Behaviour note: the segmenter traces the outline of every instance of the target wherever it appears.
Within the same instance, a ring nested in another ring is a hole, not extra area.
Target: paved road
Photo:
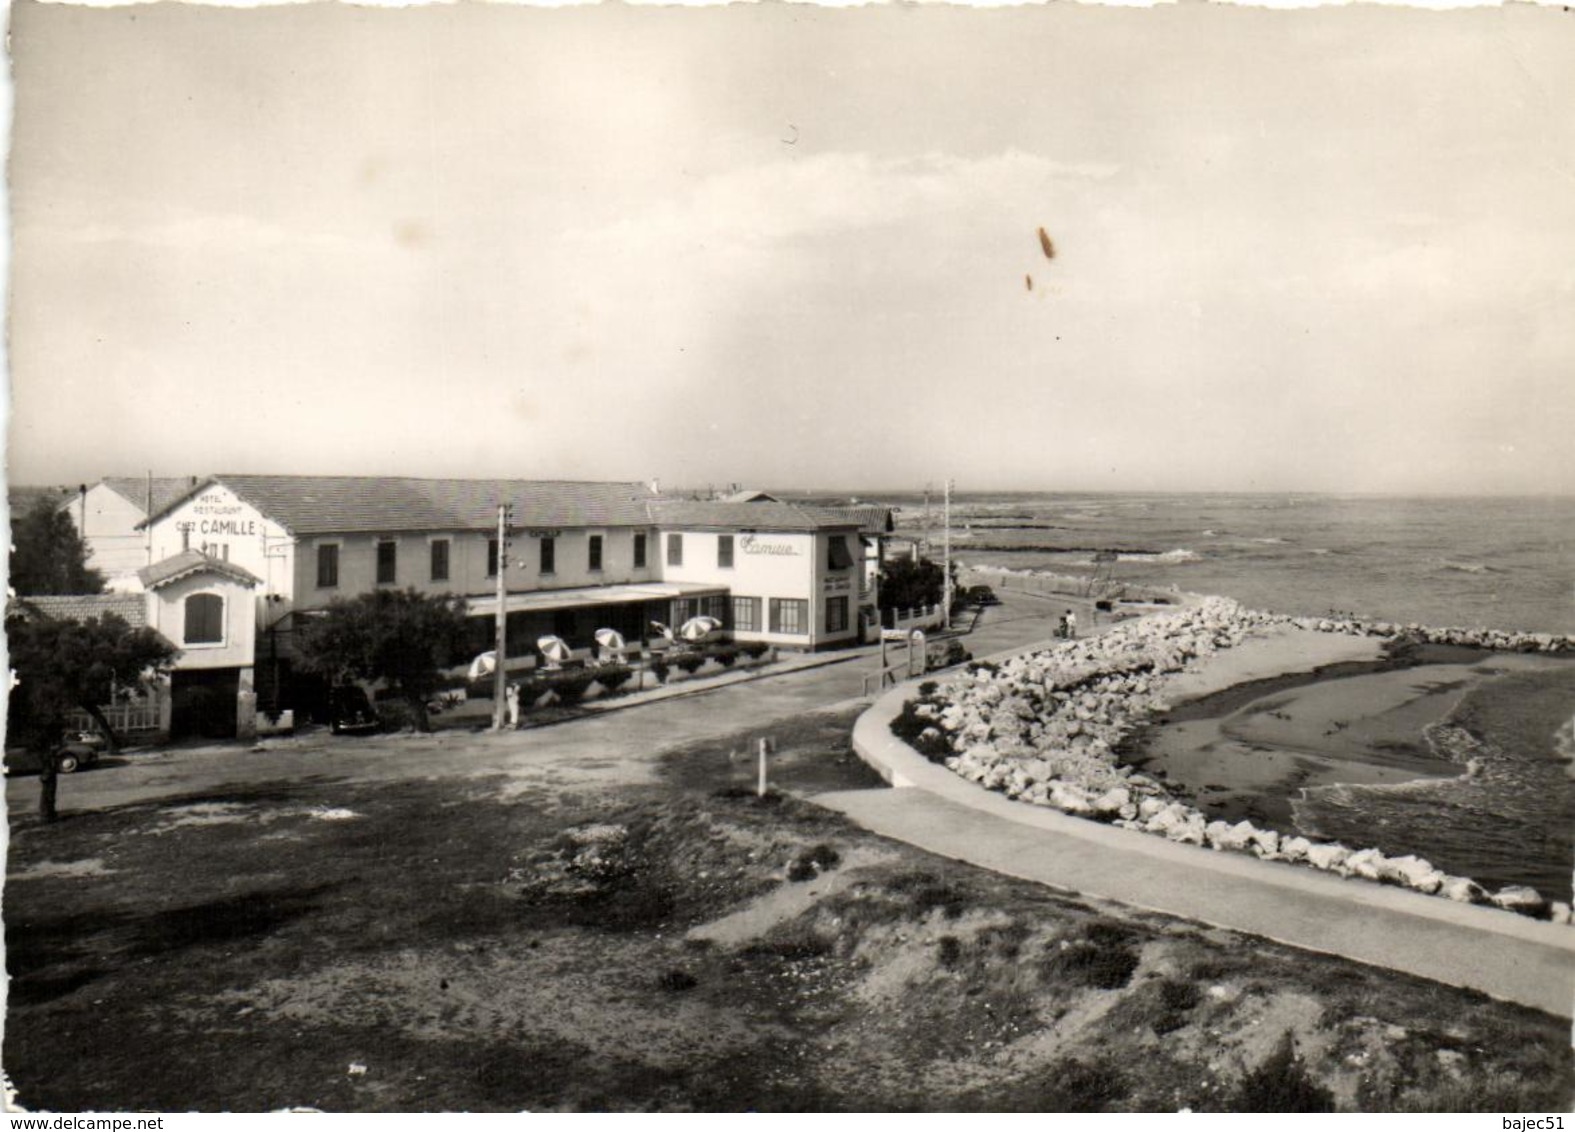
[[[63,814],[212,792],[259,783],[285,781],[362,781],[507,775],[538,782],[553,771],[598,766],[609,783],[623,774],[642,781],[655,754],[672,747],[746,731],[769,734],[770,723],[860,699],[865,676],[879,668],[877,653],[867,647],[841,662],[683,695],[679,685],[671,697],[553,725],[502,734],[470,731],[441,731],[429,736],[334,737],[321,730],[263,744],[263,751],[235,743],[177,747],[150,755],[132,755],[61,779],[59,804]],[[976,656],[1047,639],[1065,605],[1028,595],[989,609],[964,640]],[[37,806],[37,778],[29,776],[6,780],[6,796],[10,812],[29,822]]]

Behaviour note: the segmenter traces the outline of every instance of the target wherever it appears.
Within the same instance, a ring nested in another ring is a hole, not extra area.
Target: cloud
[[[806,238],[896,225],[955,210],[1030,197],[1055,183],[1101,181],[1120,172],[1115,164],[1061,163],[1015,150],[974,159],[938,154],[898,160],[878,159],[867,154],[835,152],[781,160],[706,177],[683,194],[601,228],[568,232],[568,240],[591,243],[681,245],[716,250],[720,247],[762,247]]]

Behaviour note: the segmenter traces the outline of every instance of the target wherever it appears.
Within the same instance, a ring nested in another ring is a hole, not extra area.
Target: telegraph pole
[[[949,477],[945,482],[944,509],[944,517],[943,568],[944,572],[943,587],[943,627],[949,631],[951,625],[952,581],[950,551],[951,543],[950,520],[950,501],[953,482]]]
[[[506,653],[506,575],[508,542],[507,537],[511,508],[508,504],[500,502],[497,509],[496,602],[494,654],[494,698],[493,731],[503,731],[506,715],[507,674],[505,669]]]

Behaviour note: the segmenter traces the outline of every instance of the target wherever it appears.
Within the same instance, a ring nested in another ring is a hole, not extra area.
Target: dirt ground
[[[1566,1023],[1462,991],[1167,918],[1106,907],[939,858],[865,833],[806,800],[821,791],[882,787],[847,748],[854,710],[842,708],[776,724],[771,794],[757,798],[750,734],[703,740],[630,761],[611,752],[574,772],[255,780],[76,812],[51,828],[15,816],[4,905],[10,993],[3,1061],[23,1105],[35,1109],[451,1111],[456,1110],[1204,1110],[1297,1108],[1566,1111],[1575,1092]]]

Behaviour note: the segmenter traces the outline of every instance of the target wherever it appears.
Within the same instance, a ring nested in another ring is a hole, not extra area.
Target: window
[[[331,588],[338,586],[339,570],[339,544],[324,544],[317,547],[317,587],[322,588]]]
[[[839,570],[849,568],[854,564],[847,545],[846,536],[838,535],[829,537],[828,544],[828,570]]]
[[[849,600],[847,596],[827,598],[826,609],[826,629],[828,633],[844,632],[848,626]]]
[[[498,573],[499,553],[499,546],[498,539],[488,539],[487,564],[487,578],[496,577]]]
[[[667,539],[666,562],[668,566],[683,566],[683,535],[678,533],[669,533]]]
[[[539,572],[544,575],[553,574],[555,570],[555,537],[542,537],[539,541]]]
[[[732,596],[732,611],[733,629],[741,631],[759,631],[761,627],[761,598],[755,597]]]
[[[603,536],[598,534],[589,535],[588,546],[588,569],[593,572],[600,572],[603,568]]]
[[[808,633],[807,624],[808,602],[803,599],[785,599],[771,598],[770,603],[770,631],[774,633],[791,634],[804,634]]]
[[[376,584],[392,584],[396,581],[397,571],[397,543],[389,538],[377,541],[376,554]]]
[[[185,618],[184,644],[222,644],[224,639],[223,626],[223,599],[217,594],[200,593],[189,596],[184,603]]]
[[[435,582],[448,580],[450,576],[450,539],[434,539],[430,545],[430,580]]]
[[[734,565],[734,535],[719,535],[717,546],[717,564],[719,568],[731,569]]]
[[[635,533],[634,538],[634,568],[639,569],[645,568],[647,564],[647,537],[645,533]]]

